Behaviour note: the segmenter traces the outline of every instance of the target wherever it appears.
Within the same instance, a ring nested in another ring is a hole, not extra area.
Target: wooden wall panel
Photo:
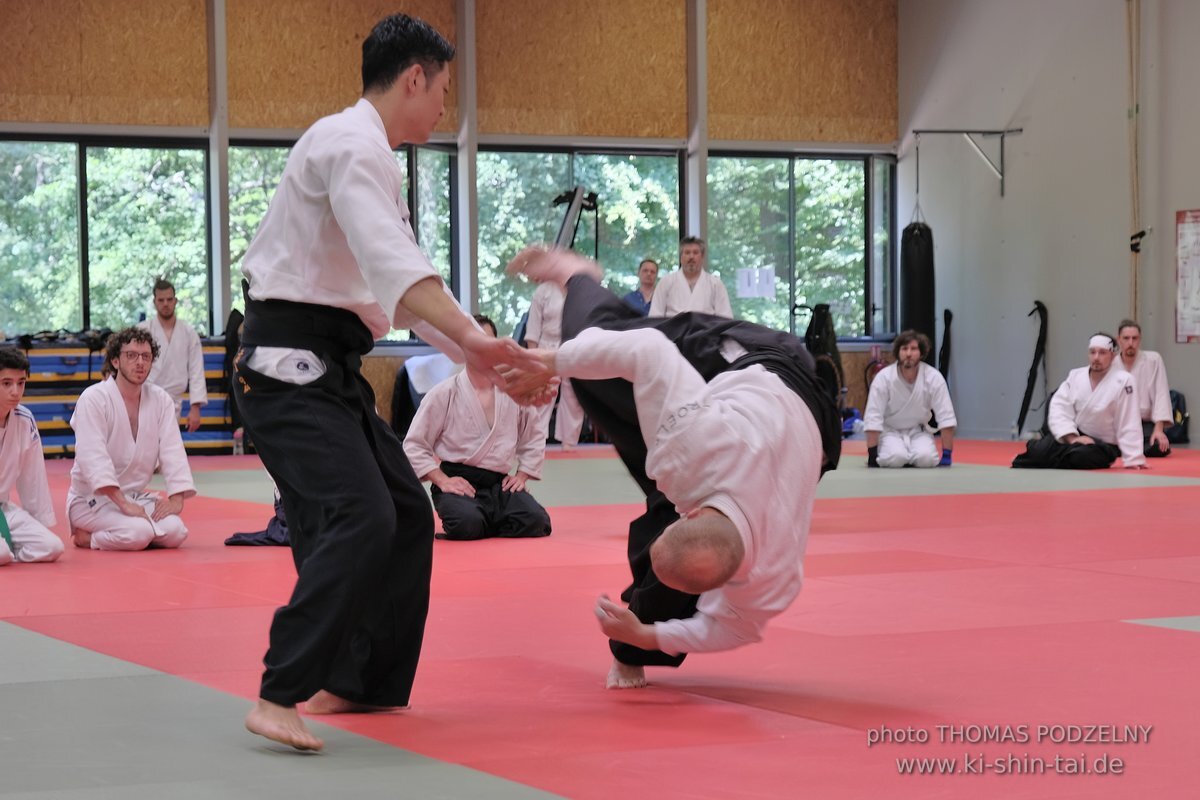
[[[2,0],[0,8],[0,117],[8,121],[90,124],[201,126],[208,124],[206,8],[204,0]]]
[[[897,139],[898,107],[897,0],[708,0],[708,82],[709,138],[731,140],[890,143]]]
[[[480,133],[540,135],[683,138],[687,135],[686,62],[686,0],[480,0],[476,7],[478,62],[478,121]]]
[[[399,10],[426,21],[454,44],[455,40],[455,0],[407,0],[400,9],[394,0],[227,0],[227,14],[229,118],[231,128],[306,128],[318,119],[354,104],[361,95],[361,44],[377,21]],[[446,113],[436,130],[456,132],[458,120],[452,61],[451,90],[446,102]]]

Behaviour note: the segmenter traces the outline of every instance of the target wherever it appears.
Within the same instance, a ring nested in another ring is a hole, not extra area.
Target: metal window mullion
[[[86,146],[77,142],[77,170],[79,227],[78,225],[80,282],[82,322],[82,330],[91,329],[90,310],[90,277],[88,244],[87,159]]]
[[[789,332],[796,336],[797,280],[798,276],[796,243],[798,234],[795,172],[796,164],[796,157],[789,157],[788,180],[788,261],[789,283]]]

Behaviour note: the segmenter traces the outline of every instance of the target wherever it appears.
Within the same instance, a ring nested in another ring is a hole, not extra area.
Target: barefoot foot
[[[586,274],[598,281],[603,277],[600,265],[571,251],[533,246],[524,249],[506,265],[506,273],[510,276],[521,274],[536,282],[553,282],[564,288],[570,278],[578,274]]]
[[[350,713],[384,713],[407,709],[409,706],[378,706],[352,702],[324,690],[320,690],[305,703],[305,713],[312,715],[320,715]]]
[[[260,699],[256,705],[245,718],[245,726],[247,730],[276,742],[287,745],[299,750],[310,751],[320,750],[324,743],[308,730],[295,707],[282,706]]]
[[[73,526],[71,530],[72,541],[77,548],[90,549],[92,536],[90,532],[84,530]]]
[[[606,689],[629,689],[644,688],[647,684],[645,677],[644,667],[639,665],[628,665],[614,659],[606,680]]]

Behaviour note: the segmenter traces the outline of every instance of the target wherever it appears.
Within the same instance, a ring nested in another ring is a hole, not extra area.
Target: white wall
[[[951,384],[962,434],[1006,439],[1017,416],[1037,335],[1036,318],[1025,317],[1039,299],[1049,308],[1047,359],[1049,388],[1053,391],[1069,369],[1086,364],[1086,339],[1098,329],[1116,334],[1116,324],[1131,312],[1129,236],[1131,232],[1125,0],[899,0],[899,111],[900,115],[899,220],[903,226],[913,214],[916,184],[916,158],[911,129],[1024,129],[1007,140],[1005,197],[1000,197],[998,180],[961,136],[923,136],[920,143],[920,207],[934,234],[938,307],[954,311]],[[1142,225],[1154,228],[1145,241],[1139,271],[1139,310],[1146,347],[1163,352],[1171,383],[1200,408],[1200,344],[1175,345],[1175,210],[1200,207],[1200,51],[1191,40],[1200,28],[1200,4],[1191,0],[1142,0],[1141,181]],[[1044,413],[1031,411],[1026,430],[1040,426]],[[983,140],[981,145],[998,161],[998,141]],[[1034,406],[1044,398],[1039,384]]]

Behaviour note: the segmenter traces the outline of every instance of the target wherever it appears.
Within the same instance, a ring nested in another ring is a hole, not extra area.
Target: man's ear
[[[420,63],[414,63],[403,71],[401,78],[408,94],[413,94],[424,90],[427,86],[428,80],[423,67]]]

